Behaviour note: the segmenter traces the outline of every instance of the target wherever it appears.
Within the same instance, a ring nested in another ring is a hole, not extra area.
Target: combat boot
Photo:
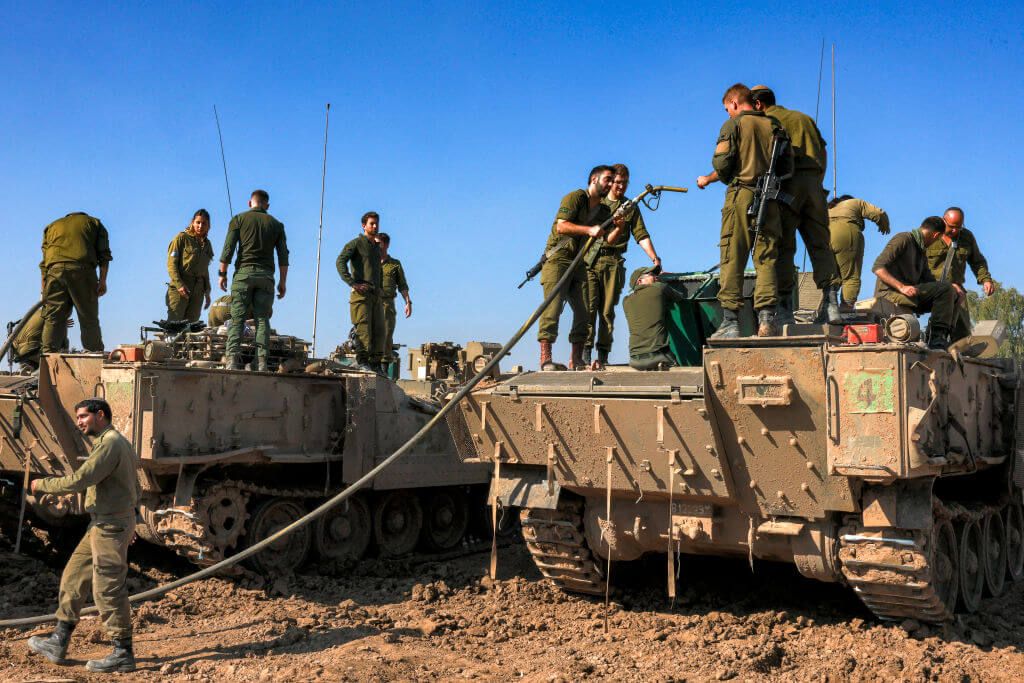
[[[823,292],[826,299],[826,318],[829,323],[835,325],[841,325],[844,321],[840,312],[839,297],[839,292],[837,287],[829,287]]]
[[[738,311],[727,309],[723,309],[723,318],[717,330],[710,338],[720,339],[733,338],[738,338],[740,334],[739,320]]]
[[[603,370],[607,368],[609,351],[605,349],[598,349],[597,355],[597,359],[592,363],[591,368],[593,370]]]
[[[775,311],[774,307],[766,307],[761,309],[757,312],[758,324],[757,337],[771,337],[778,336],[778,328],[775,319]]]
[[[268,357],[265,355],[261,355],[257,357],[257,362],[256,371],[261,372],[269,372],[268,365]]]
[[[950,344],[950,330],[939,326],[933,326],[930,333],[928,341],[928,348],[932,350],[939,350],[943,351],[947,350]]]
[[[88,671],[94,673],[134,672],[136,665],[131,638],[125,639],[113,639],[113,652],[102,660],[89,660],[85,666]]]
[[[552,342],[548,340],[541,340],[540,343],[541,350],[540,361],[540,370],[545,371],[555,370],[555,365],[552,359]]]
[[[227,355],[224,358],[224,368],[230,370],[242,370],[242,367],[240,359],[237,356]]]
[[[779,302],[776,317],[776,324],[780,331],[785,324],[795,324],[794,309],[794,302],[795,296],[793,292],[779,294]]]
[[[569,370],[582,370],[587,368],[588,366],[584,364],[583,355],[584,345],[580,342],[571,343],[571,353],[569,365]]]
[[[585,367],[591,367],[593,360],[592,347],[588,346],[584,346],[582,357],[583,363]]]
[[[35,635],[28,640],[29,649],[45,657],[54,664],[64,664],[74,625],[67,622],[58,621],[53,633],[46,639]]]

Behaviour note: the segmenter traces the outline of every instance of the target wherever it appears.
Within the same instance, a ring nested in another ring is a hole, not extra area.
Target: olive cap
[[[656,274],[660,272],[660,268],[655,266],[643,267],[634,270],[630,277],[629,282],[631,288],[635,288],[638,280],[641,276],[651,273]]]

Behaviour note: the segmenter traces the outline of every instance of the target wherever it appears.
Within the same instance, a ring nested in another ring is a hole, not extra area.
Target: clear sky
[[[444,341],[506,341],[541,300],[538,282],[514,289],[541,252],[561,196],[583,185],[594,164],[624,162],[632,168],[632,196],[646,183],[688,186],[691,194],[666,196],[658,213],[644,215],[667,271],[692,271],[716,263],[723,185],[697,191],[694,178],[707,172],[723,113],[720,96],[734,82],[770,84],[783,105],[814,115],[821,39],[837,49],[838,145],[833,140],[830,65],[827,47],[819,121],[838,167],[838,188],[887,209],[896,231],[910,229],[952,203],[962,206],[997,279],[1022,288],[1019,156],[1024,143],[1018,102],[1024,63],[1021,3],[784,3],[330,3],[7,3],[0,52],[5,80],[0,118],[0,197],[5,208],[2,321],[17,318],[37,297],[42,227],[71,211],[86,211],[106,223],[114,257],[100,311],[106,347],[137,341],[139,325],[164,316],[166,246],[200,206],[210,210],[217,256],[230,218],[212,106],[220,112],[234,209],[243,210],[252,188],[268,189],[272,213],[286,224],[292,263],[286,298],[275,303],[274,328],[309,339],[311,332],[325,104],[331,102],[317,347],[326,353],[348,334],[348,296],[333,265],[340,248],[359,231],[359,215],[376,209],[411,282],[414,316],[398,323],[396,342]],[[868,267],[885,242],[871,226],[868,230],[863,297],[875,284]],[[510,361],[537,367],[536,333],[531,330]],[[612,361],[625,362],[628,334],[620,308]],[[555,360],[567,361],[569,313],[566,309]],[[636,244],[630,245],[627,270],[650,263]]]

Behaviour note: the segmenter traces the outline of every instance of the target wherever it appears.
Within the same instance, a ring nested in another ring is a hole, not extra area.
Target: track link
[[[604,595],[605,583],[602,572],[586,545],[583,529],[582,514],[582,501],[561,501],[557,510],[549,510],[529,508],[521,510],[522,533],[528,550],[540,572],[557,587],[566,591],[589,594]]]

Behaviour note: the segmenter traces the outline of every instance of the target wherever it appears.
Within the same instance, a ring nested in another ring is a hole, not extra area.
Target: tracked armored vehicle
[[[902,312],[886,310],[880,302],[865,302],[861,327],[792,325],[776,338],[706,339],[719,319],[713,277],[676,277],[671,284],[691,297],[672,311],[672,347],[683,366],[663,371],[641,372],[614,366],[602,372],[537,372],[521,374],[469,395],[449,418],[459,453],[467,463],[498,464],[491,492],[500,505],[520,508],[524,540],[540,571],[562,590],[604,594],[607,562],[634,560],[646,553],[667,553],[670,594],[674,594],[676,553],[727,555],[793,563],[807,578],[847,584],[878,617],[941,622],[959,609],[976,610],[985,591],[995,596],[1024,574],[1024,416],[1020,372],[1012,362],[928,350],[905,333],[911,321],[884,326]]]
[[[149,542],[168,547],[198,565],[210,565],[283,527],[367,472],[422,427],[439,408],[438,403],[374,374],[350,371],[328,361],[310,362],[302,345],[291,344],[274,365],[305,367],[305,371],[260,373],[217,369],[209,355],[218,342],[188,332],[177,340],[122,347],[108,357],[94,354],[50,354],[43,357],[39,377],[0,376],[0,467],[6,479],[20,482],[27,464],[31,476],[60,476],[73,472],[88,455],[89,446],[74,426],[74,405],[83,398],[99,395],[111,404],[114,426],[131,441],[139,457],[138,472],[142,496],[137,534]],[[271,573],[294,569],[312,555],[328,560],[358,559],[372,547],[385,556],[399,556],[419,548],[437,552],[459,547],[464,541],[474,501],[482,511],[490,471],[484,466],[466,466],[459,461],[447,430],[431,431],[410,454],[378,476],[370,487],[313,524],[285,537],[252,560],[257,569]],[[28,498],[35,519],[50,525],[70,525],[83,520],[81,496]]]

